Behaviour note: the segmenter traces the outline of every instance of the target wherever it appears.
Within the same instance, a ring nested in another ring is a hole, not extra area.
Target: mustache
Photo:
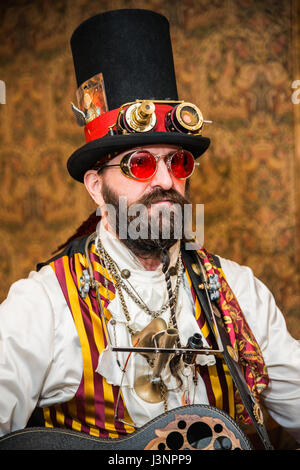
[[[170,188],[169,190],[165,190],[159,187],[153,190],[152,192],[141,197],[135,204],[142,204],[149,208],[153,204],[164,201],[168,201],[172,203],[179,204],[182,206],[190,202],[187,198],[183,196],[174,189]]]
[[[179,237],[175,237],[174,226],[174,214],[170,214],[170,229],[170,237],[164,238],[162,233],[163,221],[163,217],[161,213],[158,218],[154,220],[154,224],[158,224],[159,238],[151,238],[151,217],[147,217],[148,223],[146,229],[147,237],[141,238],[143,236],[131,238],[128,230],[127,237],[121,237],[121,242],[136,255],[145,259],[152,257],[160,258],[167,267],[169,258],[168,250],[176,243]],[[125,208],[126,212],[124,215],[128,223],[135,219],[135,215],[130,216],[128,213],[128,208],[134,208],[135,205],[142,205],[146,210],[153,204],[166,200],[179,206],[182,210],[185,204],[191,203],[186,199],[190,196],[186,187],[185,197],[172,188],[167,190],[160,187],[156,187],[149,193],[144,195],[134,202],[126,204],[127,208],[122,207],[122,212]],[[118,194],[108,186],[104,179],[102,190],[103,198],[106,204],[110,204],[116,209],[115,216],[111,221],[116,224],[115,232],[118,236],[120,233],[120,208]],[[143,219],[141,219],[139,224],[143,224]],[[182,221],[182,226],[184,225]]]

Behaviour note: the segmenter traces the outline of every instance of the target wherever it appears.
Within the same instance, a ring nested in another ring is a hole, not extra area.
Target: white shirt
[[[12,285],[7,298],[0,306],[0,436],[24,427],[36,406],[47,406],[70,400],[75,394],[80,383],[82,375],[82,357],[79,339],[72,317],[56,277],[51,267],[45,266],[38,272],[31,272],[28,278],[20,280]],[[275,303],[273,296],[263,283],[256,279],[250,268],[241,266],[234,262],[220,258],[222,268],[226,278],[237,299],[262,351],[270,379],[270,383],[263,395],[265,405],[273,418],[300,442],[300,343],[291,337],[286,328],[284,318]],[[146,271],[130,252],[110,236],[104,242],[107,251],[112,250],[120,266],[130,266],[131,280],[146,304],[154,310],[163,304],[166,298],[166,290],[162,288],[161,269],[154,271]],[[189,311],[192,318],[193,306],[187,281],[180,288],[178,305]],[[112,313],[118,314],[118,295],[108,306]],[[133,412],[130,394],[125,392],[125,401],[129,412]],[[200,384],[201,403],[207,403],[203,388]],[[141,320],[140,314],[135,305],[135,312],[130,314]],[[98,369],[104,373],[103,362],[100,357]],[[130,372],[126,381],[130,391]],[[135,419],[140,420],[139,410]],[[189,336],[189,329],[185,334]]]

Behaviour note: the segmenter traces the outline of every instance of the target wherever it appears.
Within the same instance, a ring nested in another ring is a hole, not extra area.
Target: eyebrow
[[[161,156],[169,156],[180,150],[184,150],[180,147],[179,148],[171,150],[168,153],[160,155]],[[135,150],[133,150],[134,152],[140,150],[145,150],[150,152],[151,153],[156,154],[152,151],[153,150],[155,149],[152,149],[151,151],[141,147]]]

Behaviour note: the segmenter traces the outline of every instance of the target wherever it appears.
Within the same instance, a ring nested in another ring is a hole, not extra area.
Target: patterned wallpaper
[[[205,203],[205,245],[211,251],[251,267],[255,273],[273,292],[293,335],[300,338],[299,245],[299,197],[298,180],[300,156],[299,142],[300,110],[291,100],[293,80],[300,79],[298,4],[290,0],[226,0],[43,0],[37,1],[13,0],[0,4],[0,79],[6,83],[6,104],[0,104],[0,222],[0,298],[4,299],[12,282],[28,274],[38,262],[48,259],[53,252],[95,208],[82,185],[69,178],[65,165],[68,156],[84,142],[83,131],[75,123],[70,104],[75,98],[76,86],[69,41],[72,32],[81,21],[98,12],[119,8],[149,8],[166,15],[170,21],[176,72],[180,97],[198,104],[205,117],[214,123],[205,127],[205,134],[211,137],[212,143],[191,180],[193,202]]]

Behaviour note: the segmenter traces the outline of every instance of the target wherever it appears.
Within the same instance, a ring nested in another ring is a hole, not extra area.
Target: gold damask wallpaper
[[[191,182],[193,202],[205,203],[205,245],[212,252],[250,266],[258,277],[269,286],[284,314],[290,331],[295,337],[300,338],[299,245],[299,192],[298,181],[300,157],[300,106],[292,102],[292,82],[300,77],[299,2],[288,0],[69,0],[13,0],[0,4],[0,79],[6,84],[6,104],[0,104],[0,244],[0,298],[4,299],[12,282],[27,275],[38,262],[48,259],[59,244],[65,241],[77,227],[95,208],[85,192],[84,187],[70,178],[65,167],[68,156],[84,142],[83,131],[75,123],[70,104],[75,101],[76,86],[69,41],[72,32],[81,21],[98,12],[120,8],[147,8],[165,14],[170,20],[175,64],[180,98],[197,103],[206,118],[214,121],[204,129],[212,142]]]

